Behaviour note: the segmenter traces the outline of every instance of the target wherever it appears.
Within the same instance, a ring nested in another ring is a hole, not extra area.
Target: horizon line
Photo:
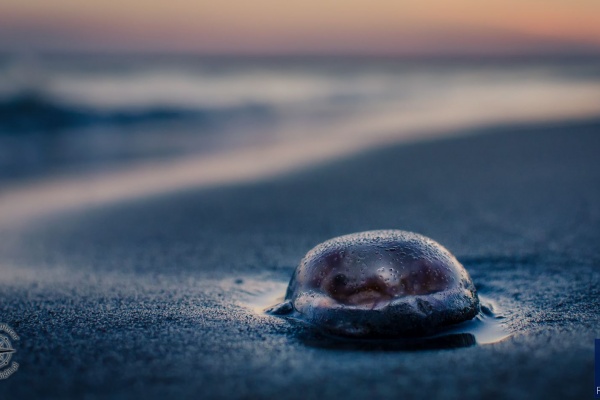
[[[6,49],[0,48],[0,57],[29,56],[116,56],[137,56],[160,57],[165,56],[198,58],[249,59],[358,59],[407,60],[431,59],[452,60],[466,60],[479,59],[483,60],[520,59],[560,59],[575,58],[579,59],[600,58],[600,46],[598,49],[556,50],[504,51],[495,52],[461,51],[436,52],[347,52],[309,51],[304,52],[254,51],[212,51],[169,49],[73,49]]]

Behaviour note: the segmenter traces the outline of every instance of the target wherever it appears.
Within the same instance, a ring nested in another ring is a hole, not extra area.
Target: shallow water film
[[[296,313],[298,317],[330,333],[354,337],[408,337],[434,334],[452,325],[474,318],[480,310],[480,303],[473,282],[464,268],[449,251],[434,241],[418,234],[397,230],[386,230],[357,233],[328,240],[311,250],[303,259],[295,271],[289,284],[284,302],[272,308],[270,313],[282,315]]]

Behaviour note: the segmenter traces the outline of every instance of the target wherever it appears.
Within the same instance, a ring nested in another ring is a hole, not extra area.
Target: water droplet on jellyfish
[[[296,317],[333,334],[357,337],[408,337],[434,334],[445,328],[474,318],[480,312],[480,303],[473,283],[467,272],[451,253],[435,241],[414,233],[397,230],[385,230],[356,233],[328,240],[309,251],[296,269],[288,286],[284,302],[272,308],[272,313],[278,315],[294,313]]]

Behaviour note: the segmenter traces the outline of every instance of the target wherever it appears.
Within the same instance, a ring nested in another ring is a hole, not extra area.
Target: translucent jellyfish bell
[[[294,272],[286,293],[285,302],[270,311],[275,314],[295,313],[297,317],[334,334],[359,337],[389,337],[420,336],[435,333],[445,327],[474,318],[479,312],[480,307],[475,288],[467,272],[451,253],[433,240],[414,233],[397,230],[383,230],[351,234],[326,241],[309,251]]]

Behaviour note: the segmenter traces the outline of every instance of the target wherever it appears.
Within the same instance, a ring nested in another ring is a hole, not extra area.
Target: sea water
[[[287,156],[271,168],[277,168],[311,158],[311,154],[322,152],[320,160],[391,142],[465,133],[467,127],[485,124],[568,118],[590,115],[600,112],[600,62],[596,59],[563,60],[425,60],[328,58],[215,58],[184,56],[30,56],[9,55],[0,58],[0,183],[57,174],[121,170],[142,162],[154,161],[165,162],[185,156],[200,158],[217,154],[223,159],[236,160],[235,151],[290,143],[298,157]]]

